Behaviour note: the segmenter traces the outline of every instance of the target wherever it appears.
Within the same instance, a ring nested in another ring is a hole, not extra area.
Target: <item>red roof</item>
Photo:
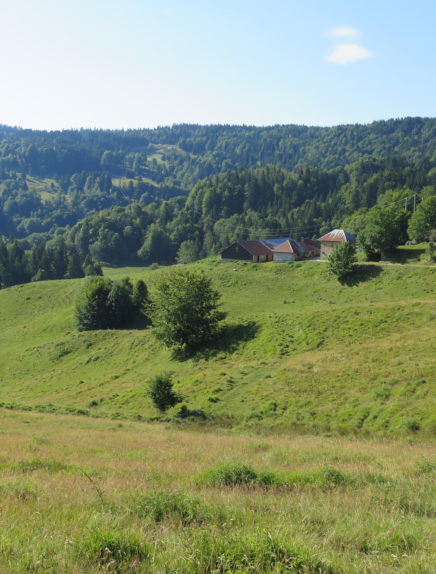
[[[319,241],[334,242],[346,242],[355,241],[355,236],[348,232],[342,229],[335,229],[319,238]]]
[[[239,244],[247,251],[252,255],[256,256],[271,255],[273,250],[266,245],[266,244],[261,241],[257,240],[249,240],[247,241],[239,241]]]
[[[299,247],[296,241],[291,239],[288,239],[281,244],[272,251],[275,253],[287,253],[299,255],[303,252],[303,248]]]

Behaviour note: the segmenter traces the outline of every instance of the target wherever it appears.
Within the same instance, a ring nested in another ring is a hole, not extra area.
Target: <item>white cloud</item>
[[[327,58],[326,57],[327,62],[341,64],[345,64],[354,62],[372,57],[373,54],[368,50],[362,46],[358,44],[341,44],[336,46]]]
[[[336,27],[330,30],[329,35],[333,37],[344,37],[355,38],[360,36],[360,31],[352,28],[344,26],[345,27]]]

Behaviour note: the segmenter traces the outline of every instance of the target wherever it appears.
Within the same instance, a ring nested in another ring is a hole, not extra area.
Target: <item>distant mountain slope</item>
[[[208,126],[182,124],[164,128],[120,131],[102,130],[69,130],[54,132],[36,131],[0,126],[0,168],[44,176],[69,176],[80,171],[105,170],[114,173],[141,175],[150,174],[154,180],[174,180],[177,185],[188,187],[197,180],[215,173],[267,164],[276,164],[288,169],[308,165],[322,169],[327,169],[353,162],[366,155],[380,158],[400,155],[413,158],[434,155],[436,151],[436,118],[409,118],[374,122],[366,125],[346,125],[326,128],[291,125],[265,127],[212,125]]]

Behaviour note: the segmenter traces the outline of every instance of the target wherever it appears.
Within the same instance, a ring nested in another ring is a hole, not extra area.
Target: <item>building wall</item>
[[[295,261],[296,259],[295,254],[287,253],[274,253],[273,256],[273,260],[279,262],[286,262]]]
[[[320,256],[323,257],[328,257],[336,246],[340,243],[338,242],[334,242],[322,241],[321,244],[321,252]]]
[[[233,259],[239,260],[243,260],[252,261],[252,257],[250,253],[244,249],[237,243],[235,243],[230,246],[221,252],[221,258],[224,259],[235,260]]]

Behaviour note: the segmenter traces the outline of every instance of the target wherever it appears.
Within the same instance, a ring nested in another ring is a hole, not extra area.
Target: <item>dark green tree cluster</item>
[[[157,285],[153,300],[149,298],[147,286],[142,280],[132,283],[128,277],[117,282],[105,277],[90,277],[85,280],[80,289],[76,302],[76,322],[79,330],[116,329],[133,322],[139,315],[151,319],[156,337],[167,346],[191,352],[212,341],[219,332],[219,326],[225,315],[219,310],[221,296],[217,290],[213,288],[211,279],[201,272],[180,269],[169,272]]]
[[[6,241],[0,237],[0,288],[8,287],[12,285],[34,281],[54,279],[79,278],[88,275],[102,274],[100,266],[87,255],[83,261],[74,246],[66,244],[61,236],[45,244],[35,244],[31,250],[27,250],[16,240]]]
[[[86,279],[79,292],[76,303],[76,323],[79,331],[106,329],[116,329],[133,322],[139,316],[145,315],[148,302],[148,290],[146,285],[141,279],[133,284],[128,277],[116,282],[106,277],[94,276]]]
[[[365,215],[365,224],[358,235],[358,242],[359,246],[365,253],[368,260],[376,260],[387,257],[393,253],[398,245],[403,244],[407,241],[407,233],[408,221],[410,214],[402,208],[397,206],[384,208],[379,206],[375,206]]]

